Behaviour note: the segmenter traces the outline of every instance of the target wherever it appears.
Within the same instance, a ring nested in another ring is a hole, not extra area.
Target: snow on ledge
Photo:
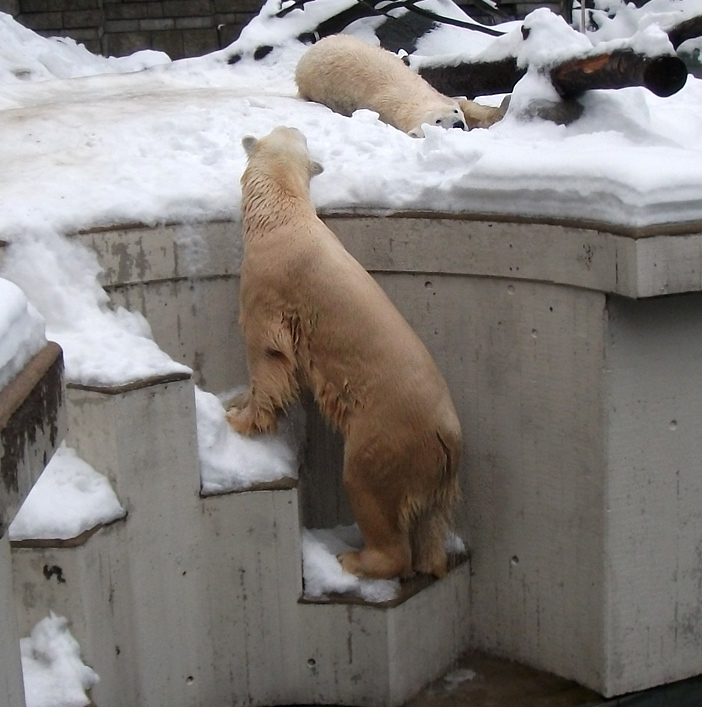
[[[308,599],[320,599],[330,594],[339,594],[357,597],[371,603],[381,603],[393,600],[398,596],[400,588],[400,580],[381,580],[363,579],[343,571],[337,557],[340,553],[361,548],[363,544],[362,538],[357,526],[338,526],[333,529],[304,529],[302,538],[304,597]]]
[[[330,599],[329,595],[343,595],[359,598],[370,603],[382,603],[394,600],[399,596],[401,584],[399,580],[381,580],[363,579],[343,571],[337,556],[343,552],[360,549],[364,544],[357,524],[350,526],[338,526],[332,529],[303,529],[302,540],[304,598],[318,601]],[[450,554],[463,555],[466,551],[465,545],[459,536],[449,532],[446,542],[446,549]]]
[[[62,443],[22,505],[9,528],[10,541],[53,539],[60,540],[72,539],[101,524],[106,524],[124,517],[126,513],[106,478],[81,459],[73,449]]]
[[[201,470],[201,490],[203,495],[212,495],[246,490],[259,484],[297,478],[298,474],[300,442],[304,437],[304,422],[301,415],[293,411],[288,416],[280,415],[277,433],[245,437],[234,432],[225,419],[225,409],[219,397],[195,387],[195,394],[197,417],[198,442]],[[231,394],[224,394],[222,399],[231,398]]]

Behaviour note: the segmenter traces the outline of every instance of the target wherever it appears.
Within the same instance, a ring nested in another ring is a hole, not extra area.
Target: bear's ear
[[[426,136],[425,135],[422,129],[421,125],[410,130],[408,133],[409,136],[415,138],[423,138]]]
[[[258,142],[258,141],[255,137],[250,135],[247,135],[242,138],[242,145],[247,153],[250,157]]]
[[[316,176],[320,174],[324,171],[324,168],[320,162],[310,160],[309,167],[310,178]]]

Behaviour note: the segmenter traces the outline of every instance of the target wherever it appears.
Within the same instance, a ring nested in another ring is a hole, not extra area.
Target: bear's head
[[[308,179],[323,172],[322,164],[311,159],[307,146],[307,141],[303,133],[295,128],[283,126],[277,126],[265,137],[258,139],[250,135],[244,136],[242,140],[242,144],[249,159],[249,163],[260,158],[265,158],[268,164],[277,165],[284,169],[290,170],[298,166],[302,167],[307,171]]]
[[[408,132],[409,136],[421,138],[425,136],[422,127],[425,124],[433,125],[447,129],[454,128],[467,129],[463,113],[458,103],[456,102],[452,105],[450,104],[444,107],[434,109],[426,112],[419,125]]]

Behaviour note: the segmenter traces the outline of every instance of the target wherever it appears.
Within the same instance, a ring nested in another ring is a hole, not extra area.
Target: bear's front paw
[[[225,406],[229,409],[235,408],[239,410],[242,410],[248,406],[250,402],[251,398],[251,392],[248,388],[240,392],[233,396]]]
[[[360,577],[364,576],[361,570],[359,558],[360,552],[346,552],[337,556],[337,558],[342,567],[343,571]]]
[[[242,435],[248,436],[255,433],[257,431],[253,423],[253,418],[248,409],[240,409],[235,407],[232,408],[226,413],[225,418],[232,429],[236,432]]]

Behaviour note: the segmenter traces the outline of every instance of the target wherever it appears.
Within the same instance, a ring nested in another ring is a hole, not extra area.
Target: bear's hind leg
[[[446,541],[448,526],[446,518],[441,514],[439,509],[434,508],[426,510],[415,519],[411,532],[412,560],[414,571],[419,573],[433,575],[439,579],[447,574],[448,562],[446,550]]]
[[[369,477],[368,473],[360,474],[347,464],[344,470],[344,481],[351,508],[364,540],[364,547],[359,551],[343,553],[338,558],[345,571],[360,577],[377,579],[406,578],[412,575],[411,547],[408,532],[401,528],[398,495],[394,488],[369,488],[368,481]]]

